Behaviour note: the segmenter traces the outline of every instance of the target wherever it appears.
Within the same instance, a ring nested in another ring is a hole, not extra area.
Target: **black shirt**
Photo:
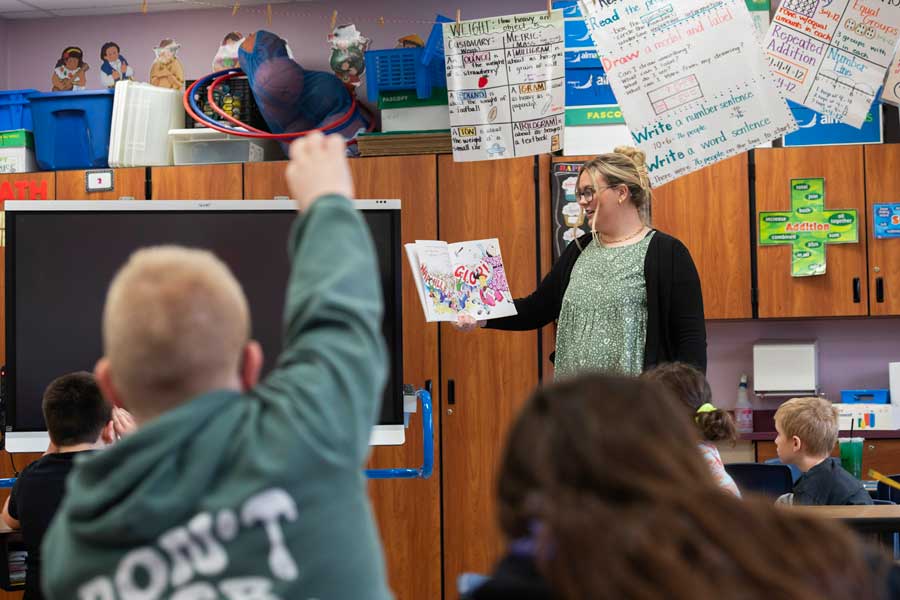
[[[644,264],[644,272],[647,300],[647,327],[644,357],[644,370],[665,362],[682,361],[693,365],[705,372],[707,363],[707,344],[701,286],[698,273],[688,250],[679,240],[657,230],[650,241]],[[584,247],[593,242],[591,233],[578,238],[578,243],[570,243],[532,295],[514,301],[518,315],[486,321],[485,328],[522,331],[540,328],[559,318],[563,299],[575,263]]]
[[[829,458],[810,469],[799,478],[793,487],[793,503],[801,505],[869,505],[873,504],[870,494],[864,489],[862,483],[841,467],[839,459]]]
[[[20,522],[23,540],[28,554],[26,561],[26,586],[23,600],[42,600],[43,596],[40,586],[40,547],[45,534],[62,500],[65,489],[65,481],[74,464],[74,457],[84,452],[47,454],[24,469],[18,477],[11,492],[8,508],[9,515]]]

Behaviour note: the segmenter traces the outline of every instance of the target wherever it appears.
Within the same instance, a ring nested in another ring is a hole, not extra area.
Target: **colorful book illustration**
[[[440,241],[416,241],[405,246],[427,322],[449,321],[454,323],[460,314],[467,314],[477,320],[493,319],[517,314],[508,285],[497,238],[451,243]]]

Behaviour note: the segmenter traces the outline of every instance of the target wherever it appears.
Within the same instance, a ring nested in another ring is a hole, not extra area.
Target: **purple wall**
[[[818,340],[820,389],[832,400],[839,400],[841,389],[888,389],[888,362],[900,362],[900,318],[867,319],[779,321],[708,322],[708,376],[716,403],[724,408],[732,408],[736,400],[739,377],[744,372],[752,379],[752,348],[755,341],[763,339],[771,340],[810,339]],[[777,403],[768,402],[765,406],[774,408]]]
[[[91,69],[88,74],[90,87],[98,87],[99,49],[107,41],[116,41],[135,71],[136,79],[146,81],[154,58],[153,48],[162,38],[171,37],[183,45],[179,55],[189,80],[210,73],[212,60],[225,33],[235,30],[248,34],[259,29],[268,29],[284,37],[290,45],[298,62],[310,69],[325,70],[328,64],[329,48],[327,40],[332,10],[338,10],[338,24],[353,22],[361,32],[372,40],[371,49],[394,48],[399,37],[415,33],[426,39],[437,12],[453,17],[457,6],[461,9],[463,19],[493,16],[541,10],[547,4],[541,0],[462,0],[451,5],[435,0],[376,0],[335,0],[328,3],[294,3],[273,6],[273,26],[267,27],[264,7],[241,8],[237,16],[231,17],[231,8],[97,17],[16,21],[15,26],[0,30],[0,49],[3,39],[7,39],[7,49],[0,61],[8,60],[7,84],[12,88],[33,88],[49,90],[52,69],[65,45],[77,45],[83,48]],[[377,24],[380,16],[386,18],[384,27]]]
[[[0,18],[0,89],[7,89],[7,60],[8,50],[7,46],[8,40],[7,36],[8,32],[8,22]]]

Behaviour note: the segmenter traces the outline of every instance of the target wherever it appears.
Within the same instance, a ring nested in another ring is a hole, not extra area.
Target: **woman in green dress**
[[[518,315],[484,322],[463,315],[457,324],[459,330],[470,330],[477,326],[505,330],[533,330],[558,320],[555,359],[555,377],[562,378],[590,370],[634,376],[659,363],[678,361],[692,364],[706,372],[706,336],[700,280],[688,250],[680,241],[647,225],[642,217],[652,198],[644,153],[632,147],[619,147],[584,164],[579,172],[576,195],[592,230],[570,244],[533,294],[514,301]]]

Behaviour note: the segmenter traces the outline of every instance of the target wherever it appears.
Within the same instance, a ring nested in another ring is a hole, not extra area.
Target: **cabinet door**
[[[54,172],[35,172],[33,173],[7,174],[0,174],[0,208],[5,200],[52,200],[56,198],[55,184],[56,177]]]
[[[152,199],[157,200],[236,200],[243,199],[243,174],[242,163],[233,164],[160,167],[151,167]]]
[[[463,572],[488,572],[502,551],[503,542],[496,523],[495,484],[497,469],[508,428],[519,409],[539,381],[538,332],[505,332],[485,330],[462,334],[446,324],[441,324],[441,361],[444,392],[442,396],[444,576],[445,598],[456,598],[456,577]],[[457,163],[447,154],[438,158],[440,238],[449,242],[498,237],[510,287],[514,296],[522,296],[534,291],[538,277],[537,267],[535,161],[533,157],[505,160]]]
[[[874,316],[891,315],[900,315],[900,239],[875,239],[873,234],[868,240],[869,290],[870,314]],[[900,144],[866,146],[865,151],[866,181],[866,214],[868,219],[873,219],[873,204],[900,202],[900,179],[897,175],[900,171]]]
[[[86,187],[86,171],[82,170],[70,171],[57,171],[56,178],[57,198],[67,200],[117,200],[125,197],[137,200],[146,200],[146,181],[147,169],[143,167],[113,169],[113,189],[109,191],[97,192],[87,192]]]
[[[371,480],[369,490],[385,550],[390,585],[398,600],[441,598],[440,470],[437,466],[429,480]],[[418,239],[437,239],[436,160],[434,155],[362,158],[350,160],[357,198],[365,199],[401,199],[401,227],[403,244]],[[435,324],[426,324],[413,279],[404,255],[402,259],[403,363],[404,381],[421,389],[429,379],[436,384],[438,379],[438,330]],[[419,467],[423,459],[422,415],[420,411],[411,417],[404,446],[374,446],[368,468]],[[284,183],[283,170],[286,164],[271,163],[276,170],[265,181]],[[434,429],[439,433],[440,417],[438,397],[434,396]],[[435,443],[435,464],[440,466],[439,445]],[[280,194],[267,192],[262,197],[273,197]]]
[[[859,243],[826,245],[826,274],[818,276],[791,277],[792,248],[790,244],[778,246],[759,246],[757,241],[759,312],[760,318],[859,316],[868,314],[865,241],[867,231],[865,214],[863,146],[756,149],[756,223],[761,211],[791,211],[790,182],[792,178],[825,178],[825,210],[857,209]]]
[[[749,165],[747,153],[717,163],[679,178],[654,190],[651,210],[653,226],[681,240],[689,250],[700,275],[706,319],[731,319],[752,318],[751,291]]]
[[[260,162],[244,163],[244,199],[252,199],[271,200],[277,197],[289,197],[289,192],[285,178],[285,171],[288,161],[274,161],[270,162]],[[356,159],[350,162],[355,163]]]

